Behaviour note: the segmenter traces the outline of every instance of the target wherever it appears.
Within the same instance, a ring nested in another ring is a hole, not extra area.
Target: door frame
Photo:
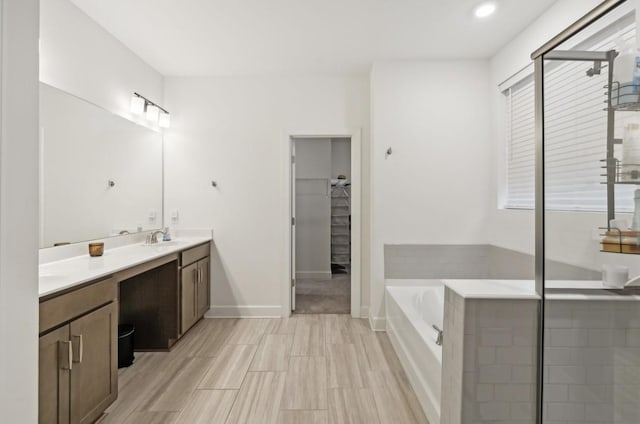
[[[319,139],[334,138],[350,138],[351,142],[351,317],[360,318],[361,314],[361,269],[362,247],[361,243],[362,227],[362,142],[361,129],[343,129],[324,131],[285,131],[283,137],[283,145],[284,173],[283,184],[286,197],[283,214],[285,231],[284,240],[284,247],[285,265],[283,270],[282,303],[282,316],[287,317],[291,315],[292,297],[291,282],[294,277],[292,270],[292,206],[294,199],[292,199],[292,185],[291,158],[293,146],[293,140],[299,138],[315,138]]]

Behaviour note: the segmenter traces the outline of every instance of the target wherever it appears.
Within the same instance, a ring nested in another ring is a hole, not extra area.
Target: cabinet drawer
[[[210,252],[210,243],[206,243],[187,250],[186,250],[181,253],[181,266],[183,267],[197,261],[201,259],[209,256]]]
[[[117,287],[115,279],[109,278],[41,302],[39,306],[39,331],[42,333],[52,328],[94,309],[117,299]]]

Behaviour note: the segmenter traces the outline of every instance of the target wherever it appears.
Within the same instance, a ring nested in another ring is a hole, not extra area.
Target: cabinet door
[[[70,338],[73,349],[73,368],[71,372],[71,423],[93,423],[102,413],[117,397],[117,302],[112,302],[70,323]]]
[[[196,301],[198,266],[197,262],[185,267],[181,269],[181,333],[183,334],[197,321],[197,306]]]
[[[71,356],[72,352],[69,340],[69,326],[67,325],[41,337],[39,341],[39,424],[68,424],[70,419],[69,410],[70,367],[73,365]]]
[[[208,311],[210,304],[210,264],[209,257],[198,261],[198,269],[197,292],[196,296],[197,298],[197,318],[201,317]]]

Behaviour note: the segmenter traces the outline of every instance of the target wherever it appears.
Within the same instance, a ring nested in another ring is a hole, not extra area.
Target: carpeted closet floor
[[[296,306],[295,313],[306,314],[350,314],[350,274],[334,274],[331,279],[327,280],[313,279],[299,279],[296,283]]]

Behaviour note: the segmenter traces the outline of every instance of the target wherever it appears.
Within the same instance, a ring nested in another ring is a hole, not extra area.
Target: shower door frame
[[[569,54],[565,56],[553,54],[545,57],[551,51],[614,9],[626,2],[628,0],[605,0],[592,10],[531,54],[531,58],[534,62],[535,84],[535,279],[536,291],[541,299],[540,303],[538,329],[537,394],[536,423],[543,424],[544,344],[545,312],[545,195],[544,161],[545,157],[544,142],[544,60],[612,60],[611,56],[601,57],[573,57]],[[608,190],[608,204],[612,201],[612,190]],[[594,54],[604,54],[596,52],[590,52]],[[609,113],[612,113],[609,106]]]

